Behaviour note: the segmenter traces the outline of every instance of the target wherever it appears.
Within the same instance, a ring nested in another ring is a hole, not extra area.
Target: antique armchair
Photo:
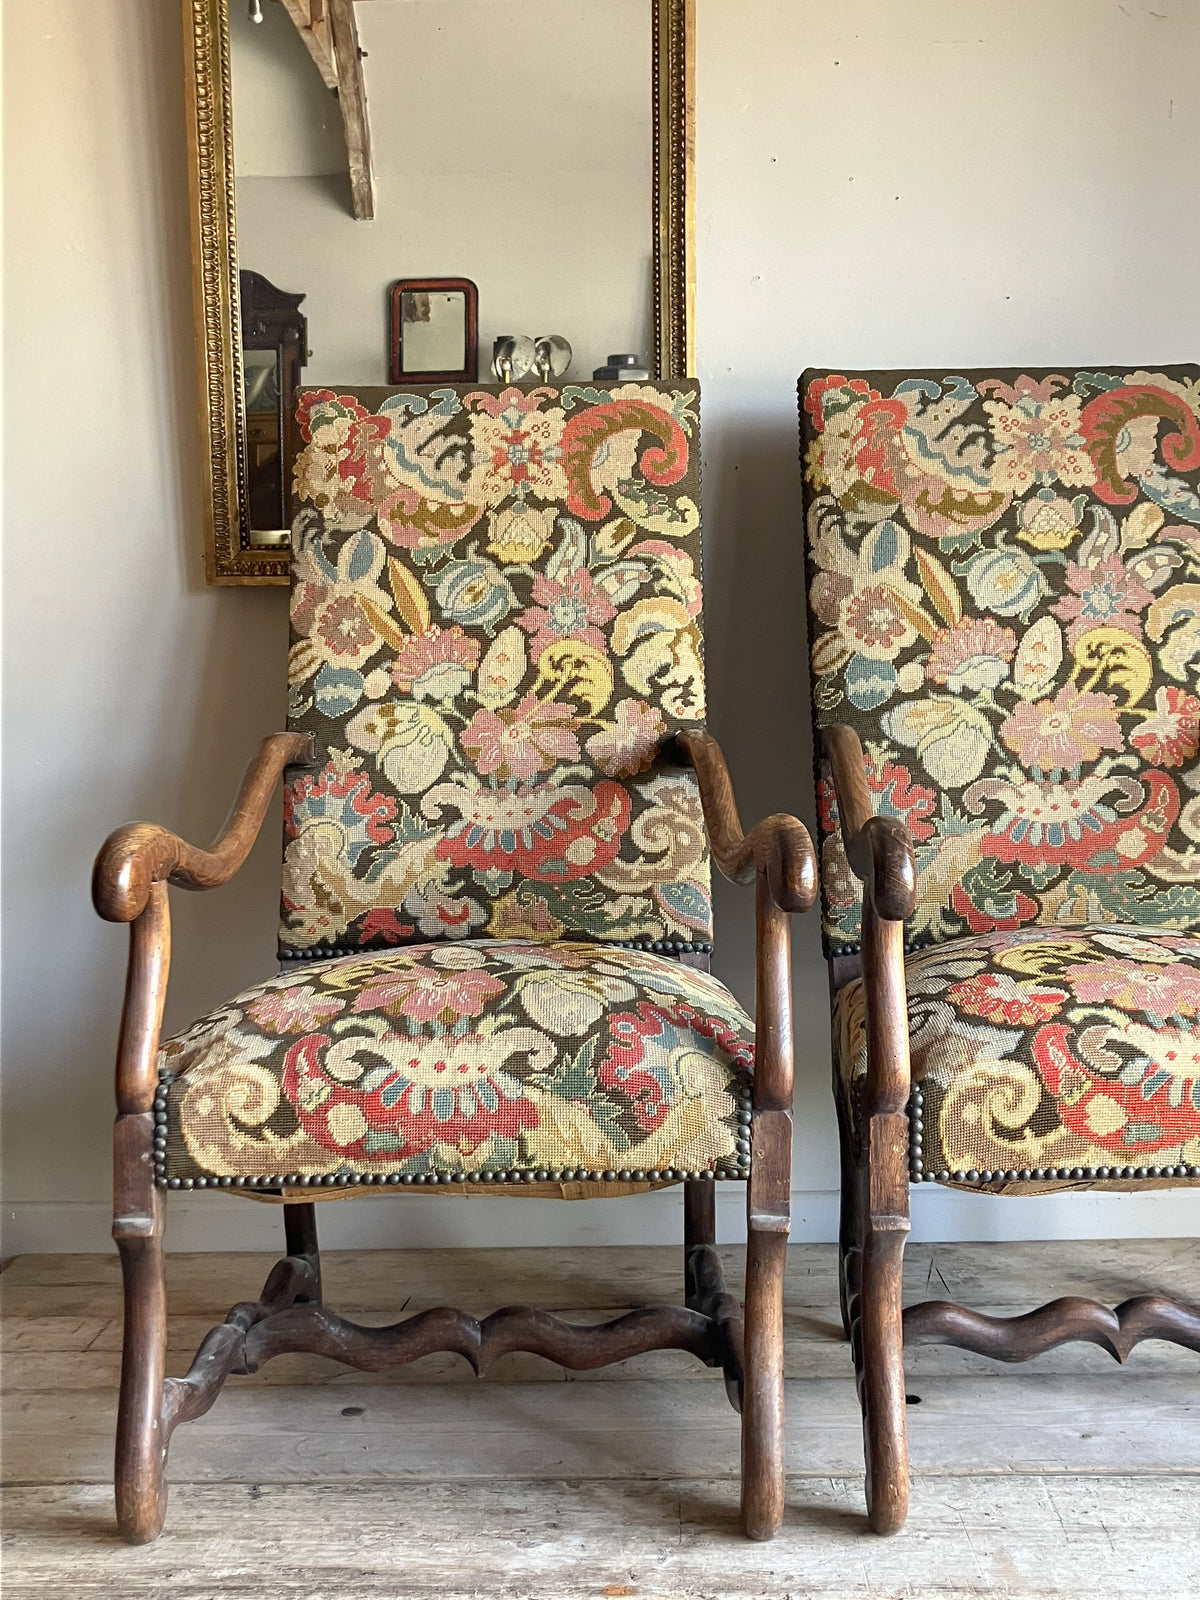
[[[834,1078],[842,1147],[841,1306],[860,1384],[871,1527],[885,1534],[904,1524],[908,1495],[903,1344],[944,1343],[1018,1362],[1069,1340],[1091,1340],[1121,1361],[1140,1340],[1161,1337],[1200,1351],[1200,1311],[1144,1295],[1111,1310],[1071,1297],[1007,1320],[934,1300],[900,1310],[910,1181],[1009,1196],[1086,1188],[1134,1191],[1200,1182],[1200,692],[1200,368],[1065,372],[806,374],[800,384],[824,938],[833,1000]]]
[[[288,730],[263,742],[220,839],[207,851],[140,822],[114,832],[97,860],[93,898],[102,917],[132,924],[131,958],[118,1053],[114,1231],[123,1266],[126,1314],[116,1460],[117,1521],[129,1541],[153,1540],[165,1515],[165,1456],[174,1427],[208,1410],[226,1379],[287,1351],[318,1352],[373,1371],[443,1349],[461,1354],[479,1372],[504,1352],[529,1349],[571,1368],[593,1368],[655,1348],[683,1349],[721,1370],[743,1423],[743,1527],[755,1539],[772,1536],[783,1509],[782,1287],[789,1211],[792,1072],[788,917],[816,899],[816,860],[802,824],[777,814],[744,835],[721,751],[704,731],[696,385],[646,384],[300,392]],[[684,1184],[686,1305],[640,1308],[603,1326],[574,1326],[538,1310],[511,1306],[483,1319],[432,1308],[385,1329],[355,1326],[322,1303],[315,1201],[347,1190],[594,1198],[620,1195]],[[256,985],[159,1046],[169,949],[168,884],[199,890],[224,884],[244,861],[281,777],[286,801],[279,975]],[[186,1377],[165,1378],[164,1200],[177,1190],[225,1190],[281,1203],[287,1247],[255,1305],[239,1305],[204,1340]],[[710,975],[709,845],[723,872],[757,886],[757,1020]],[[746,1181],[749,1229],[745,1311],[726,1293],[714,1244],[714,1180]]]

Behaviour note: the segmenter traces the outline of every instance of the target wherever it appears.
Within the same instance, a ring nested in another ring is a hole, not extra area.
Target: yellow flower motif
[[[1082,510],[1082,498],[1078,496],[1075,504],[1063,498],[1044,496],[1029,501],[1022,507],[1018,537],[1028,545],[1040,551],[1064,549],[1075,539]]]
[[[500,561],[509,564],[534,562],[549,544],[553,531],[555,512],[553,507],[537,508],[519,501],[492,518],[488,551]]]

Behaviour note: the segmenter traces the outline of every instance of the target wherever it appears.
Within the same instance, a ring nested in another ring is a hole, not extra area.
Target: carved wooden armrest
[[[275,788],[286,766],[313,761],[312,736],[279,732],[266,738],[246,771],[232,809],[219,837],[207,850],[192,845],[158,824],[132,822],[112,832],[99,853],[93,873],[93,902],[101,917],[114,922],[133,922],[147,907],[153,884],[165,882],[196,890],[218,887],[228,881],[242,865],[258,835]]]
[[[680,734],[676,742],[696,773],[708,836],[714,857],[721,872],[733,882],[753,882],[758,872],[764,872],[771,899],[782,912],[805,913],[815,901],[817,883],[816,856],[807,830],[799,819],[779,812],[761,820],[747,835],[743,832],[729,771],[719,744],[708,732],[688,731]]]
[[[902,922],[913,913],[916,901],[916,871],[912,842],[906,826],[899,819],[875,816],[865,773],[865,757],[857,731],[840,723],[823,729],[822,740],[830,761],[844,847],[851,869],[863,884],[880,919]]]

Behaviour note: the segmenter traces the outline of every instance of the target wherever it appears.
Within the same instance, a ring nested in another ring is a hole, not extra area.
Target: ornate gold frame
[[[192,224],[193,278],[205,516],[205,571],[209,584],[284,584],[288,578],[287,548],[249,542],[242,514],[240,486],[244,481],[245,426],[240,343],[233,336],[239,320],[228,15],[229,0],[182,0]],[[690,376],[694,369],[695,244],[694,237],[694,0],[652,0],[654,184],[654,319],[657,369],[666,378]]]

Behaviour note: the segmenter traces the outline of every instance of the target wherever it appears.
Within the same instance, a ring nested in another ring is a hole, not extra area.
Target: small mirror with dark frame
[[[390,288],[389,382],[398,383],[410,379],[423,382],[475,382],[478,377],[478,291],[474,282],[463,277],[396,281]]]

